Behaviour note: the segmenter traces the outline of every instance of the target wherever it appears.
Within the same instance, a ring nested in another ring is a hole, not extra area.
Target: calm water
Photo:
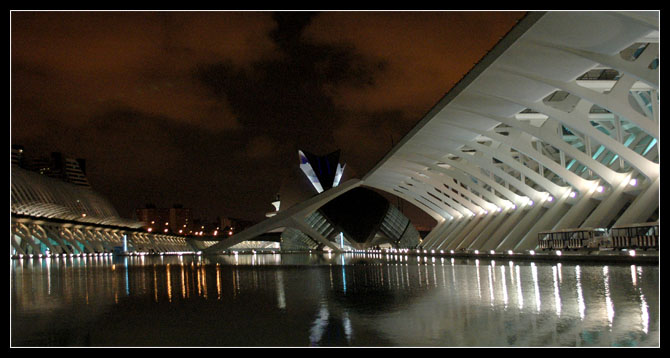
[[[238,347],[259,346],[497,346],[659,346],[659,266],[604,265],[476,260],[373,254],[330,255],[326,254],[250,254],[235,256],[183,256],[112,258],[61,258],[13,260],[11,272],[11,346],[149,346],[234,346]]]

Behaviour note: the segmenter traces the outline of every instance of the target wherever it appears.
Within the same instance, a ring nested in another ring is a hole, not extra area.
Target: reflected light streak
[[[633,286],[637,286],[637,278],[636,267],[635,265],[631,265],[630,270],[631,268],[631,277],[633,285]]]
[[[560,317],[561,313],[561,301],[559,287],[558,280],[559,282],[558,275],[558,270],[557,266],[552,266],[553,276],[554,289],[555,305],[556,314]]]
[[[51,280],[50,265],[51,267],[50,260],[48,259],[46,260],[47,276],[47,283],[48,287],[47,289],[48,295],[51,295]]]
[[[649,317],[648,306],[645,298],[643,294],[641,293],[640,292],[641,306],[641,320],[643,331],[646,335],[648,333],[649,325]]]
[[[503,265],[500,266],[502,278],[503,292],[503,297],[504,309],[507,309],[508,299],[508,295],[506,283],[506,267]]]
[[[284,286],[283,273],[280,271],[276,271],[275,275],[276,279],[277,293],[277,304],[279,309],[285,309],[286,307],[285,293]]]
[[[416,265],[417,269],[418,277],[419,287],[422,287],[422,282],[421,275],[420,266]],[[420,257],[419,259],[419,265],[420,263]]]
[[[322,303],[319,313],[310,329],[310,342],[313,346],[317,344],[321,339],[323,335],[324,331],[328,324],[329,317],[329,313],[326,305]]]
[[[614,309],[612,301],[611,301],[609,285],[609,273],[608,266],[603,266],[603,276],[605,291],[605,297],[607,313],[609,326],[611,329],[612,325],[614,316]]]
[[[477,276],[478,294],[480,300],[481,298],[481,284],[480,280],[479,263],[479,259],[475,260],[476,270]]]
[[[348,312],[344,311],[342,316],[343,322],[343,326],[345,333],[348,342],[351,342],[351,339],[353,331],[351,322],[348,315]]]
[[[170,264],[167,264],[166,268],[167,284],[167,290],[169,301],[170,302],[172,302],[172,288],[171,281],[170,268]]]
[[[128,266],[128,258],[126,257],[124,258],[125,270],[125,281],[126,295],[129,296],[129,285]]]
[[[216,269],[216,274],[217,280],[216,278],[217,290],[217,300],[221,300],[221,281],[220,270],[220,266],[217,262]]]
[[[185,298],[186,296],[185,276],[183,261],[180,266],[181,266],[181,285],[182,297]]]
[[[513,261],[509,261],[510,273],[510,279],[512,284],[515,284],[515,277],[513,273],[514,273],[514,265]]]
[[[541,307],[541,302],[537,273],[537,267],[533,261],[531,264],[531,271],[534,283],[535,294],[536,308],[537,312],[539,312]]]
[[[490,264],[488,267],[488,277],[490,296],[490,301],[492,307],[494,304],[493,282],[492,267]]]
[[[157,302],[158,302],[158,294],[157,279],[157,275],[156,266],[154,263],[153,268],[153,280],[154,288],[153,286],[154,292],[154,301]]]
[[[198,295],[201,296],[202,296],[202,290],[201,279],[201,275],[199,270],[197,270],[196,273],[196,282],[198,291]]]
[[[201,266],[202,278],[203,294],[205,299],[209,298],[208,297],[207,285],[206,278],[206,272],[204,266]]]
[[[523,309],[523,293],[521,285],[520,271],[520,267],[521,266],[517,265],[515,266],[516,274],[516,275],[517,297],[519,305],[519,309]]]
[[[346,293],[346,280],[345,265],[344,256],[341,256],[342,275],[343,287],[343,293],[347,294]]]
[[[578,304],[579,312],[581,320],[583,320],[585,316],[585,305],[583,296],[583,292],[581,284],[581,269],[579,265],[578,264],[575,268],[576,283]]]
[[[451,261],[451,265],[452,281],[452,287],[455,291],[456,287],[456,280],[455,273],[454,260],[452,257]]]
[[[425,276],[426,282],[426,286],[430,286],[430,283],[428,270],[428,266],[426,266],[428,265],[424,266],[425,270]]]

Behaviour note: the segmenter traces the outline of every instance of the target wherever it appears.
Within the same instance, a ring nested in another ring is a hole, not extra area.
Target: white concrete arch
[[[493,158],[494,151],[489,148],[480,147],[481,150],[477,151],[474,155],[462,152],[456,152],[444,151],[445,155],[449,153],[477,166],[486,170],[500,178],[510,185],[523,192],[525,196],[532,197],[536,197],[542,195],[540,192],[532,188],[498,167],[494,165]],[[525,202],[524,196],[514,194],[515,199],[512,203],[515,205],[521,202]],[[554,195],[563,191],[553,183],[549,184],[554,190]],[[466,143],[470,146],[479,146],[478,143],[464,141],[460,143]],[[502,156],[506,159],[509,160],[509,157]],[[433,146],[433,144],[429,144],[428,146]],[[442,158],[441,160],[446,160],[446,158]]]
[[[402,175],[406,175],[410,183],[420,183],[426,189],[436,196],[441,200],[460,212],[461,214],[466,215],[483,210],[483,208],[460,196],[460,194],[454,195],[455,193],[449,190],[449,197],[445,196],[441,191],[448,191],[441,185],[446,184],[434,176],[433,173],[429,173],[422,169],[413,169],[409,167],[413,164],[407,161],[404,165],[398,166],[398,173]]]
[[[427,166],[431,172],[435,172],[440,173],[453,180],[457,180],[461,183],[465,184],[468,189],[463,191],[470,199],[478,203],[479,206],[487,210],[496,210],[508,203],[501,198],[482,186],[480,182],[476,182],[469,176],[462,172],[449,168],[449,169],[439,165],[435,161],[425,157],[416,156],[415,158],[408,158],[405,160]],[[496,183],[491,180],[492,184],[497,184],[502,189],[506,189],[505,188]],[[477,196],[472,190],[474,189],[479,196]],[[445,163],[441,165],[449,165]]]
[[[420,208],[439,223],[453,219],[454,217],[435,204],[427,201],[417,194],[417,192],[406,190],[397,186],[393,186],[393,184],[385,183],[373,183],[375,184],[370,186],[399,197],[409,202],[418,207],[424,206]],[[417,203],[422,205],[416,205]]]
[[[522,197],[503,186],[494,180],[489,176],[484,175],[481,171],[481,167],[473,164],[467,161],[467,157],[462,157],[458,160],[453,160],[446,157],[437,158],[417,153],[412,154],[407,154],[407,156],[412,155],[425,158],[432,161],[439,168],[443,168],[439,165],[447,165],[455,171],[459,171],[464,174],[462,175],[471,176],[480,182],[487,185],[501,196],[493,194],[497,200],[495,204],[501,207],[520,201]],[[490,193],[490,191],[484,189],[484,191]],[[400,157],[406,154],[399,154]],[[443,164],[436,164],[438,163],[445,163]]]
[[[465,202],[481,207],[487,202],[501,207],[500,203],[509,200],[517,208],[504,208],[506,213],[489,212],[487,217],[452,216],[436,226],[427,239],[429,246],[443,248],[532,248],[537,230],[576,225],[608,225],[629,202],[619,221],[631,221],[650,215],[659,205],[654,196],[658,191],[660,171],[657,152],[660,145],[659,114],[658,48],[660,43],[657,12],[580,11],[576,12],[530,12],[453,88],[408,133],[363,179],[366,185],[402,191],[404,197],[417,198],[456,179],[465,185],[456,189],[470,191],[460,204],[470,210]],[[409,176],[425,185],[403,186]],[[609,70],[608,78],[602,79],[591,74]],[[557,94],[570,93],[564,102],[557,102]],[[532,207],[529,199],[539,204]]]
[[[401,172],[403,171],[397,171],[386,175],[386,179],[390,178],[394,178],[393,182],[398,190],[407,192],[410,197],[423,204],[434,209],[438,209],[438,213],[444,218],[449,217],[456,217],[469,216],[471,213],[459,204],[454,204],[452,200],[447,200],[453,204],[450,206],[443,202],[437,201],[428,194],[430,191],[434,195],[440,194],[434,191],[434,188],[426,184],[411,181],[409,176]],[[377,183],[366,183],[366,185],[380,189],[383,189],[375,184]]]
[[[468,129],[494,141],[516,150],[531,158],[547,169],[555,173],[574,187],[581,191],[592,187],[592,182],[581,177],[563,167],[559,164],[547,158],[528,143],[525,143],[521,138],[512,135],[508,136],[501,135],[491,131],[483,131],[475,129]],[[541,178],[541,176],[533,170],[522,165],[522,173],[527,176],[531,176],[535,178]],[[545,178],[540,180],[544,182]]]
[[[475,110],[455,106],[450,110],[461,111],[465,111],[491,119],[523,132],[566,153],[591,169],[604,180],[612,185],[620,180],[621,175],[598,161],[587,155],[565,141],[557,135],[556,129],[549,125],[552,120],[546,119],[541,127],[534,126],[524,121],[508,117],[503,117],[488,113],[482,113]]]
[[[591,125],[588,118],[588,113],[592,105],[592,103],[581,100],[570,114],[563,111],[556,109],[541,102],[530,102],[523,99],[514,98],[499,96],[494,96],[500,99],[505,100],[530,108],[551,118],[555,119],[569,127],[573,128],[586,135],[610,150],[615,152],[643,174],[646,178],[656,178],[659,174],[660,170],[658,164],[654,163],[635,152],[613,138],[608,136]],[[487,95],[484,91],[479,94]]]
[[[534,74],[527,73],[514,69],[506,67],[501,67],[500,70],[510,74],[526,78],[552,86],[581,98],[589,102],[597,105],[619,116],[624,117],[636,125],[649,134],[658,139],[660,135],[660,129],[653,121],[653,117],[645,117],[645,115],[638,112],[629,105],[627,99],[630,91],[637,80],[628,75],[624,74],[614,85],[607,94],[589,89],[576,83],[576,80],[571,82],[561,82]]]

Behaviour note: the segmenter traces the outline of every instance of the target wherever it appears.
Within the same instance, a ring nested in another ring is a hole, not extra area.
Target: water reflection
[[[13,260],[11,274],[12,346],[423,346],[655,346],[659,344],[658,266],[565,264],[462,259],[408,255],[322,254],[238,254],[216,256],[114,257],[59,257]]]

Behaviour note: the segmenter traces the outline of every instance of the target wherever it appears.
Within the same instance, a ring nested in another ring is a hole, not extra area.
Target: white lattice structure
[[[437,225],[423,242],[424,248],[443,249],[525,250],[535,248],[537,231],[582,227],[604,227],[645,221],[659,209],[659,20],[659,12],[567,12],[530,13],[487,54],[363,179],[363,185],[379,188],[414,203],[438,221]]]

